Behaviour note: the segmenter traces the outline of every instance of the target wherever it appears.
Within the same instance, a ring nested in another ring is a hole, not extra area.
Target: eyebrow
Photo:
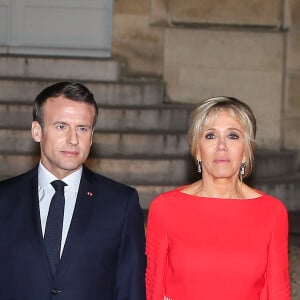
[[[62,124],[62,125],[66,125],[68,126],[69,124],[63,121],[56,121],[52,123],[49,124],[55,125]],[[75,127],[85,127],[92,128],[93,126],[94,125],[86,124],[85,125],[81,124],[83,125],[78,125]]]
[[[51,124],[66,124],[67,126],[67,123],[62,121],[56,121]]]
[[[230,131],[231,130],[237,131],[241,133],[244,132],[244,131],[237,128],[231,127],[233,128],[229,128],[225,129]],[[215,130],[218,130],[215,128],[207,128],[209,129],[204,129],[204,131],[203,132]]]
[[[226,130],[234,130],[242,133],[244,131],[237,128],[229,128]]]

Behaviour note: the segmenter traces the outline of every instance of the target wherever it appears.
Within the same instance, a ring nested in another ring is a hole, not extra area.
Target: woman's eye
[[[229,136],[230,139],[239,139],[239,135],[235,133],[230,133]]]
[[[209,133],[205,135],[205,138],[208,139],[214,139],[215,137],[216,136],[212,133]]]

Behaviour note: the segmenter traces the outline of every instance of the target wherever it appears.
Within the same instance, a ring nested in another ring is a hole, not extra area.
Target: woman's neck
[[[203,178],[203,179],[199,181],[192,185],[194,189],[193,194],[204,197],[219,198],[241,199],[246,197],[244,190],[245,186],[241,181],[237,180],[239,179],[234,180],[226,178],[211,179],[207,179]]]

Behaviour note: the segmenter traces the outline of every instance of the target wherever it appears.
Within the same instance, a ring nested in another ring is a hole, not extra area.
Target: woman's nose
[[[218,141],[217,148],[218,151],[226,151],[227,149],[227,147],[226,142],[224,138],[220,138]]]

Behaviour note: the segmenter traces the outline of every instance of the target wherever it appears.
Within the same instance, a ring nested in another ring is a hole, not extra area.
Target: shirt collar
[[[45,168],[41,162],[39,163],[38,172],[38,184],[39,190],[43,189],[48,186],[51,182],[58,179],[58,178]],[[79,188],[80,181],[82,172],[82,166],[81,168],[62,179],[60,180],[62,180],[67,184],[66,189],[73,188],[77,192]]]

